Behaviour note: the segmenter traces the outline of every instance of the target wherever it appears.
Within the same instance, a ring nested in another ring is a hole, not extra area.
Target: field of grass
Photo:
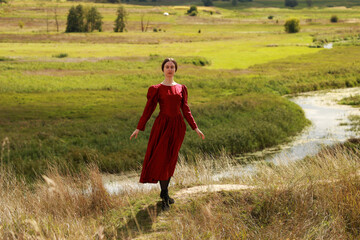
[[[163,77],[160,67],[163,58],[171,56],[179,62],[179,68],[174,81],[188,86],[190,107],[199,126],[206,136],[206,141],[200,141],[192,131],[188,131],[180,153],[190,162],[197,153],[218,154],[222,148],[233,154],[255,151],[288,141],[308,124],[302,111],[299,107],[281,96],[285,94],[322,89],[357,86],[360,82],[358,75],[360,68],[358,43],[360,30],[359,25],[360,8],[337,8],[325,7],[331,2],[317,2],[314,8],[267,8],[267,1],[240,4],[234,8],[230,8],[227,2],[215,2],[215,7],[199,7],[199,17],[189,17],[184,14],[188,6],[180,5],[154,6],[132,3],[123,5],[129,11],[128,31],[123,33],[111,33],[118,4],[82,3],[88,6],[96,5],[104,18],[104,32],[64,34],[67,10],[80,2],[23,1],[14,0],[0,8],[0,140],[4,142],[1,153],[2,162],[14,167],[16,172],[31,179],[46,171],[48,164],[56,164],[60,170],[65,171],[68,162],[76,172],[90,163],[96,163],[102,172],[117,173],[141,167],[152,122],[157,114],[158,108],[147,125],[146,131],[133,143],[128,138],[136,126],[145,104],[148,86],[162,82]],[[302,32],[295,34],[285,34],[282,23],[289,17],[301,18]],[[142,14],[151,21],[148,32],[140,32],[140,19]],[[53,10],[57,6],[60,23],[60,31],[56,33]],[[336,41],[334,49],[315,48],[329,41]],[[339,23],[330,23],[329,19],[334,13],[340,17]],[[152,32],[153,27],[162,28],[161,32]],[[162,16],[164,11],[171,13],[168,17]],[[269,20],[268,15],[273,15],[275,19]],[[255,4],[247,9],[246,4]]]

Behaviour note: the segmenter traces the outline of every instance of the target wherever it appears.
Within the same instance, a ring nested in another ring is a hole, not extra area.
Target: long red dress
[[[143,164],[140,180],[141,183],[156,183],[160,180],[167,180],[173,175],[178,157],[178,153],[183,142],[186,130],[186,126],[180,110],[181,109],[184,116],[193,130],[197,128],[197,125],[194,120],[187,102],[187,89],[185,85],[177,84],[173,86],[169,86],[161,84],[157,84],[149,87],[147,95],[147,103],[138,124],[137,129],[144,131],[146,123],[156,108],[158,101],[160,105],[160,111],[153,125],[150,135],[146,153]]]

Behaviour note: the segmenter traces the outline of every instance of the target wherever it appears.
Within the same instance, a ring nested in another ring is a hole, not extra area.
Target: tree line
[[[102,31],[102,26],[103,22],[101,13],[95,8],[97,7],[85,8],[80,4],[79,5],[71,7],[68,14],[67,19],[66,28],[65,32],[92,32],[95,30]],[[123,6],[120,6],[117,10],[117,17],[115,20],[114,32],[124,32],[126,25],[126,19],[128,14]]]

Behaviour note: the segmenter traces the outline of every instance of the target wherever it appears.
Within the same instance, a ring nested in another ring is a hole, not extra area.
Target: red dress
[[[136,128],[144,132],[146,123],[156,108],[158,101],[160,105],[160,111],[154,123],[151,131],[142,169],[140,180],[141,183],[156,183],[160,180],[167,180],[173,175],[178,157],[178,153],[183,142],[186,130],[186,126],[180,110],[181,109],[184,116],[193,130],[197,128],[197,125],[194,120],[187,102],[187,89],[185,85],[178,84],[173,86],[167,86],[162,84],[158,84],[149,87],[147,95],[147,104]]]

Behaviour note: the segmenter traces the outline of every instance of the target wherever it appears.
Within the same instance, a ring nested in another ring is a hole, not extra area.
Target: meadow
[[[360,86],[360,74],[360,8],[357,0],[317,0],[308,8],[303,0],[294,9],[286,8],[281,0],[255,0],[232,6],[230,1],[214,1],[214,7],[202,7],[200,0],[191,2],[175,0],[148,2],[131,1],[123,5],[129,13],[127,31],[122,33],[111,32],[118,4],[62,1],[9,0],[7,4],[0,4],[0,170],[0,238],[10,239],[223,239],[358,239],[360,234],[359,204],[359,139],[351,139],[345,143],[323,149],[315,156],[287,164],[272,164],[260,161],[253,164],[253,174],[227,177],[216,180],[212,177],[214,173],[246,168],[239,155],[264,149],[288,142],[310,124],[301,108],[286,98],[291,94],[318,90]],[[109,195],[104,186],[103,177],[108,173],[118,173],[138,176],[145,152],[152,124],[159,110],[157,109],[137,139],[130,141],[129,137],[135,128],[145,106],[148,87],[161,82],[164,78],[159,65],[165,57],[174,57],[180,65],[174,80],[187,86],[189,93],[189,104],[196,122],[207,138],[203,142],[188,126],[175,174],[171,181],[170,196],[178,196],[185,188],[210,184],[233,184],[245,186],[247,190],[209,193],[184,194],[168,212],[160,212],[158,190],[127,190],[119,194]],[[80,3],[87,6],[96,6],[103,16],[103,32],[83,33],[64,33],[68,9]],[[283,23],[292,16],[300,19],[301,31],[295,34],[285,34]],[[190,4],[198,4],[199,15],[195,17],[184,15]],[[351,96],[340,103],[359,107],[359,96]],[[149,20],[149,30],[141,33],[140,20]],[[352,116],[352,127],[359,129],[359,116]],[[54,18],[56,10],[60,28],[57,32]],[[330,23],[331,15],[338,15],[338,23]],[[332,49],[322,48],[328,42],[334,43]]]
[[[148,86],[162,82],[161,62],[166,56],[174,57],[180,63],[175,81],[186,85],[189,90],[189,103],[196,121],[207,137],[202,143],[193,132],[188,131],[180,154],[191,162],[198,153],[218,154],[223,149],[234,155],[256,151],[288,141],[309,124],[300,108],[281,96],[286,94],[324,89],[357,86],[360,82],[358,75],[360,70],[358,45],[360,29],[358,25],[360,8],[327,7],[321,4],[312,8],[298,7],[294,9],[257,7],[246,7],[248,3],[232,8],[224,6],[225,2],[216,2],[214,7],[199,7],[199,16],[191,17],[184,14],[188,5],[153,6],[129,3],[124,5],[129,13],[127,31],[123,33],[112,33],[116,9],[120,4],[84,3],[88,6],[96,6],[103,16],[104,25],[103,32],[83,33],[64,33],[68,8],[80,2],[14,1],[1,6],[0,41],[0,138],[3,142],[1,161],[15,168],[16,172],[32,181],[52,164],[65,171],[69,163],[76,172],[95,162],[102,172],[117,173],[140,168],[142,162],[151,125],[157,113],[158,108],[147,125],[147,129],[136,141],[130,142],[129,137],[135,127],[145,105]],[[301,21],[301,32],[296,34],[286,34],[282,26],[288,17],[298,17]],[[141,33],[139,21],[143,15],[150,23],[149,30]],[[53,8],[57,9],[60,31],[56,32]],[[322,49],[322,44],[330,41],[334,42],[334,49]],[[329,18],[336,13],[340,19],[338,23],[330,23]],[[164,11],[170,12],[169,16],[162,16]],[[154,33],[153,28],[162,29]]]

